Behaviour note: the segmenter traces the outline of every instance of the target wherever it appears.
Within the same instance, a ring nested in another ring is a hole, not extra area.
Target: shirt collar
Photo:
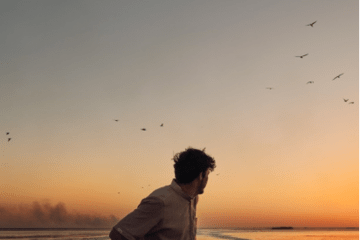
[[[195,198],[190,196],[184,192],[183,191],[176,181],[177,180],[173,179],[170,186],[175,192],[187,200],[190,201],[193,199]]]

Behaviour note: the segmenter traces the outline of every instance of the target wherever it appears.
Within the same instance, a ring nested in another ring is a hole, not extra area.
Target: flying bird
[[[8,138],[8,143],[11,139],[12,138]]]
[[[313,81],[308,81],[307,84],[313,84],[315,82]]]
[[[333,79],[334,81],[336,78],[340,78],[340,76],[341,76],[345,73],[342,73],[340,74]]]
[[[294,56],[297,57],[302,58],[308,55],[309,54],[305,54],[300,56]]]
[[[354,102],[349,102],[349,104],[354,104]]]
[[[309,26],[313,27],[313,26],[317,21],[314,22],[307,25],[305,26]]]
[[[163,127],[163,123],[159,126],[162,127]]]
[[[6,135],[9,135],[9,132],[6,132]]]
[[[140,130],[145,131],[146,131],[146,128],[143,128]]]
[[[118,119],[114,119],[114,121],[118,122],[119,120]]]
[[[270,87],[265,88],[271,90],[274,88]]]
[[[346,102],[350,99],[344,99],[343,97],[344,102]]]

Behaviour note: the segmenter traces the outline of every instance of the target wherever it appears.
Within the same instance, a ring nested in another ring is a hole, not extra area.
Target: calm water
[[[198,229],[197,240],[214,240],[218,239],[241,240],[247,239],[252,240],[329,240],[359,240],[359,230],[331,230],[327,229],[317,230],[236,230],[214,229]],[[18,239],[25,240],[48,240],[52,239],[65,240],[109,240],[108,234],[110,230],[74,230],[65,229],[61,230],[14,230],[0,231],[0,240],[14,240]]]
[[[359,230],[352,230],[316,229],[311,230],[307,229],[283,230],[272,230],[268,229],[258,230],[236,230],[214,229],[198,229],[197,240],[212,240],[219,239],[242,240],[304,240],[344,240],[342,239],[351,240],[359,240]]]
[[[96,240],[94,239],[101,240],[109,240],[110,238],[108,237],[110,230],[72,230],[66,229],[60,230],[56,229],[52,230],[25,230],[0,231],[0,240],[11,240],[9,239],[16,240],[16,239],[23,240],[28,240],[26,239],[36,240],[34,239],[41,240],[53,239],[60,240]]]

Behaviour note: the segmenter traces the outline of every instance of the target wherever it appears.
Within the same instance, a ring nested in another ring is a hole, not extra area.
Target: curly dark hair
[[[201,172],[204,177],[207,170],[213,171],[216,166],[215,164],[215,160],[210,156],[205,153],[205,148],[202,150],[200,150],[189,147],[184,151],[176,154],[173,158],[174,162],[175,176],[176,181],[181,184],[186,184],[191,182],[198,177]]]

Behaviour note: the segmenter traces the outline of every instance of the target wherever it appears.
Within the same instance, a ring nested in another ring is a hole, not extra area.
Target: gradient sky
[[[197,215],[199,227],[260,227],[284,225],[315,227],[350,227],[359,225],[359,2],[355,0],[245,0],[153,1],[31,0],[0,0],[0,136],[0,210],[13,220],[32,209],[63,209],[66,214],[81,214],[122,217],[137,207],[140,201],[158,187],[170,184],[174,176],[172,155],[190,146],[203,149],[215,158],[217,165],[199,202]],[[304,58],[294,57],[308,53]],[[316,21],[313,27],[305,26]]]

